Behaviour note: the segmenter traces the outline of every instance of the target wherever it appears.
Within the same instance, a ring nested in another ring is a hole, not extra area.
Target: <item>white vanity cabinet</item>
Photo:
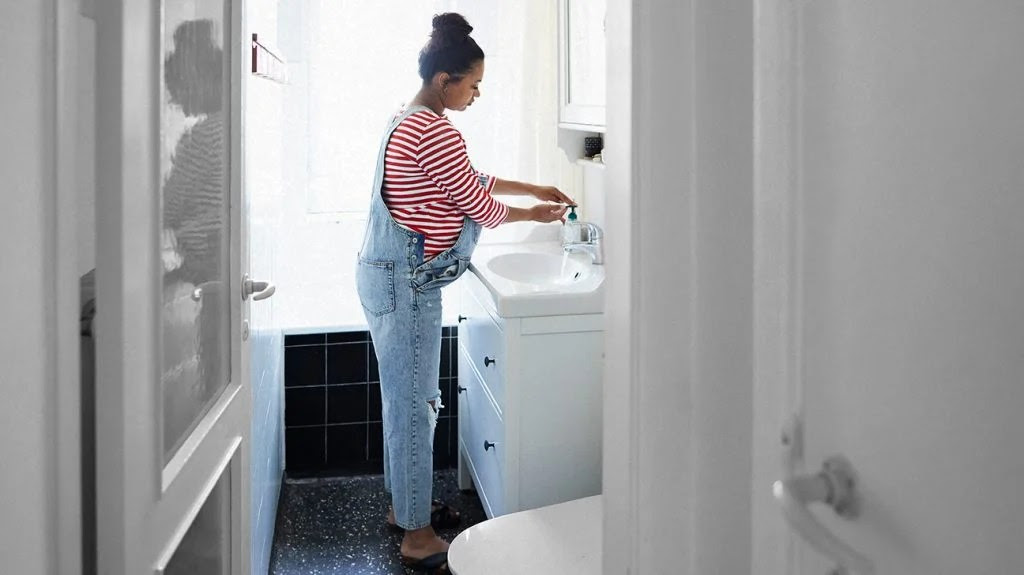
[[[459,487],[465,490],[475,485],[488,518],[601,493],[603,323],[601,314],[525,317],[499,317],[489,291],[473,273],[467,273],[460,282],[463,292],[459,326],[458,379]]]

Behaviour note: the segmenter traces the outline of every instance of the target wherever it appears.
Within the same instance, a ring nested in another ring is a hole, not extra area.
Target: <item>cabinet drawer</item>
[[[506,347],[503,326],[488,313],[472,291],[466,289],[463,298],[464,319],[459,332],[459,339],[472,364],[483,379],[500,412],[504,410],[505,400]]]
[[[471,372],[464,375],[460,372],[460,385],[465,388],[460,399],[459,426],[459,438],[463,449],[472,464],[475,483],[481,499],[490,517],[498,516],[505,513],[505,474],[506,456],[505,431],[502,421],[489,398],[483,391],[481,381]]]

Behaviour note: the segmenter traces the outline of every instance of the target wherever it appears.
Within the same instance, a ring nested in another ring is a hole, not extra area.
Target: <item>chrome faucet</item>
[[[562,239],[563,252],[568,253],[581,252],[590,254],[594,265],[603,265],[603,232],[600,227],[593,223],[569,221],[565,224],[566,229]]]

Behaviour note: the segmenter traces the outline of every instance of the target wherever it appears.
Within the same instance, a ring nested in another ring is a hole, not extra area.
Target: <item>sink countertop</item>
[[[502,317],[520,317],[597,314],[603,313],[605,266],[592,264],[589,254],[579,253],[568,254],[567,259],[576,266],[584,266],[589,273],[582,280],[569,284],[549,283],[545,284],[517,281],[498,274],[488,265],[493,259],[506,254],[542,254],[561,259],[565,257],[559,240],[550,240],[499,244],[484,244],[477,247],[472,258],[470,269],[489,291],[495,303],[497,314]]]

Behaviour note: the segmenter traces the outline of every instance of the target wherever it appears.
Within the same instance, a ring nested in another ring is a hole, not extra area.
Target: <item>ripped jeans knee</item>
[[[436,426],[440,410],[446,407],[442,404],[440,396],[426,401],[428,409],[428,419],[432,433],[436,427]]]

